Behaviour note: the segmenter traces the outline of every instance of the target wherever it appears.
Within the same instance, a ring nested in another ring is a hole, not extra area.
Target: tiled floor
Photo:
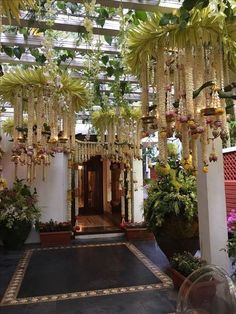
[[[8,252],[0,251],[0,295],[3,303],[0,307],[0,314],[53,313],[72,313],[93,314],[101,313],[114,314],[118,313],[163,314],[175,312],[175,301],[176,295],[170,287],[170,280],[159,270],[164,270],[168,263],[154,241],[139,241],[135,243],[119,243],[107,242],[102,244],[97,241],[88,243],[78,243],[70,248],[51,249],[53,250],[35,248],[28,250],[26,254],[22,252]]]

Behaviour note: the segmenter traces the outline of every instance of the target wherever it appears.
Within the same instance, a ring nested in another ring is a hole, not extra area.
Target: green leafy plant
[[[227,251],[232,263],[233,269],[232,277],[235,279],[236,279],[236,267],[235,269],[236,261],[236,232],[232,232],[234,233],[230,234],[229,238],[227,242],[227,246],[225,250],[224,248],[224,251]]]
[[[206,261],[202,260],[199,258],[194,256],[190,253],[189,252],[185,252],[183,253],[178,253],[173,256],[170,261],[171,267],[173,268],[184,276],[186,277],[196,270],[197,270],[206,265]]]
[[[233,119],[229,121],[228,124],[229,129],[230,133],[230,138],[231,144],[232,146],[236,145],[236,120],[234,119]]]
[[[3,225],[10,229],[14,227],[14,225],[19,221],[24,221],[32,223],[38,220],[40,216],[40,211],[38,207],[36,207],[37,199],[37,194],[35,188],[32,193],[30,187],[23,182],[23,180],[16,180],[13,185],[13,188],[11,189],[6,188],[0,191],[0,225]]]
[[[175,154],[173,154],[169,159],[168,165],[164,167],[158,163],[156,167],[158,178],[159,179],[151,181],[148,187],[148,196],[144,202],[144,217],[149,229],[153,231],[156,235],[160,234],[163,235],[167,234],[172,236],[174,238],[185,238],[197,235],[198,231],[197,206],[196,191],[196,178],[183,168],[180,163]]]
[[[228,253],[230,257],[232,257],[235,261],[236,263],[236,232],[234,232],[231,237],[231,238],[228,239],[227,248]]]
[[[70,231],[72,230],[72,226],[70,222],[61,222],[55,221],[52,219],[51,219],[47,222],[39,222],[36,227],[39,232],[53,232],[66,231]]]

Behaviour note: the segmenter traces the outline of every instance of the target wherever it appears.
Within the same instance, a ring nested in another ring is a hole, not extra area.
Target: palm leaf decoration
[[[2,4],[2,8],[3,12],[2,13],[8,17],[8,18],[10,22],[11,18],[15,18],[19,23],[20,10],[25,10],[30,8],[34,8],[36,5],[36,0],[1,0]]]
[[[181,18],[181,10],[178,11],[170,23],[163,23],[164,15],[158,12],[149,16],[149,19],[141,23],[137,26],[129,30],[127,37],[127,45],[126,62],[131,72],[137,75],[140,73],[142,65],[149,59],[156,59],[156,55],[158,52],[158,46],[163,46],[167,49],[180,49],[186,47],[187,45],[196,46],[202,45],[204,46],[219,47],[219,43],[223,43],[224,50],[229,59],[229,63],[234,70],[236,70],[236,16],[228,20],[224,11],[225,7],[219,7],[216,11],[215,7],[209,5],[209,6],[202,8],[196,7],[191,10],[187,19]]]
[[[117,115],[116,109],[109,107],[106,108],[101,110],[93,112],[92,117],[92,124],[96,129],[99,132],[106,126],[110,124],[111,123],[119,123],[119,119],[122,118],[127,124],[131,121],[136,122],[140,120],[142,116],[141,110],[139,109],[125,108],[121,108],[120,111],[120,115]]]
[[[5,74],[5,75],[0,78],[0,93],[5,101],[13,102],[14,98],[14,91],[20,88],[25,88],[29,86],[34,86],[37,88],[42,88],[47,86],[48,82],[48,77],[44,75],[43,68],[31,69],[26,69],[16,68],[15,70]],[[84,83],[79,79],[74,79],[64,73],[61,77],[62,88],[58,92],[65,95],[70,94],[73,98],[74,109],[76,112],[81,110],[81,108],[85,107],[87,103],[87,95]]]

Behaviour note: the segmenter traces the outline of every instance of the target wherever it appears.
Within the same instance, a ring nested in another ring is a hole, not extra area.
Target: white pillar
[[[218,138],[215,142],[215,147],[218,158],[217,162],[211,162],[209,165],[209,170],[207,174],[202,172],[203,164],[202,159],[199,153],[198,174],[197,184],[198,196],[199,231],[201,255],[202,259],[204,259],[210,264],[221,266],[229,273],[230,268],[230,262],[227,253],[222,249],[226,248],[228,236],[227,230],[225,194],[222,146],[221,140]]]
[[[133,180],[137,181],[133,186],[133,221],[136,222],[140,222],[144,220],[143,215],[143,199],[144,201],[143,194],[143,167],[142,160],[133,159]]]

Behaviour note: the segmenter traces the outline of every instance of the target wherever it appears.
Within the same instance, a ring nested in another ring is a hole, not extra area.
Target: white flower
[[[91,20],[89,18],[85,17],[84,22],[84,26],[86,30],[88,33],[92,33],[93,28],[93,24]]]

